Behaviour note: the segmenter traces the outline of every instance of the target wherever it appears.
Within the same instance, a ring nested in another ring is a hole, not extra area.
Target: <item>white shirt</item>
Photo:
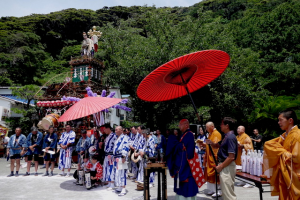
[[[9,137],[5,136],[3,139],[3,143],[8,143],[9,141]],[[2,145],[5,147],[7,147],[7,144]]]

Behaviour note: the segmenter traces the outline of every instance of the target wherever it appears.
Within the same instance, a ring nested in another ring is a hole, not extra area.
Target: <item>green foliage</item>
[[[131,128],[133,126],[138,126],[142,124],[139,122],[127,121],[125,120],[121,122],[121,126],[124,128]]]
[[[231,116],[247,127],[260,127],[268,135],[280,132],[276,123],[276,116],[279,110],[291,106],[298,109],[298,101],[289,96],[297,96],[300,92],[300,44],[300,2],[292,0],[204,0],[190,7],[159,8],[145,6],[121,7],[123,6],[105,7],[96,11],[79,9],[69,9],[44,15],[35,14],[21,18],[9,17],[1,17],[0,22],[0,71],[6,76],[0,76],[0,85],[27,84],[44,84],[48,81],[62,81],[68,76],[70,56],[79,56],[82,32],[87,32],[94,25],[104,33],[99,42],[99,52],[95,54],[96,58],[103,60],[105,65],[104,84],[108,86],[120,86],[122,93],[129,94],[132,98],[131,105],[133,109],[134,121],[139,121],[152,128],[158,127],[164,129],[172,127],[177,128],[178,121],[183,118],[187,118],[193,123],[197,122],[188,97],[184,97],[167,102],[153,103],[141,101],[136,95],[136,90],[140,82],[153,70],[172,59],[192,52],[209,49],[217,49],[225,51],[230,54],[231,60],[230,65],[222,75],[207,86],[192,94],[198,111],[204,115],[204,121],[212,120],[217,123],[223,116]]]
[[[37,115],[38,111],[37,107],[35,106],[30,106],[31,101],[32,101],[42,94],[42,92],[38,92],[40,88],[36,85],[24,85],[26,86],[18,87],[13,87],[9,88],[12,90],[12,95],[13,95],[21,99],[25,99],[28,103],[24,104],[23,108],[12,108],[12,111],[18,114],[22,114],[23,116],[24,117],[16,118],[12,118],[14,117],[8,118],[7,117],[6,122],[8,122],[13,131],[16,127],[21,127],[23,131],[25,134],[30,131],[30,129],[34,124],[37,125],[38,119]]]
[[[24,107],[26,110],[30,108],[30,102],[33,100],[37,99],[37,97],[41,96],[43,92],[38,90],[40,90],[40,88],[36,85],[24,85],[26,86],[18,87],[10,87],[10,88],[12,91],[12,95],[13,95],[21,99],[25,99],[27,102],[25,106]]]
[[[255,102],[255,108],[252,112],[250,118],[249,117],[250,122],[255,122],[261,129],[265,130],[265,135],[267,135],[278,136],[278,132],[279,128],[277,125],[278,119],[277,119],[279,112],[284,110],[288,108],[294,109],[299,117],[300,117],[300,97],[299,95],[295,97],[291,96],[269,96],[257,102]]]

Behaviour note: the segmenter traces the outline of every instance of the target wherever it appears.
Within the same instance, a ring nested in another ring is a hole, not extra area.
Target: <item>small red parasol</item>
[[[99,112],[112,106],[117,104],[123,100],[121,99],[116,98],[96,97],[85,97],[76,103],[71,107],[60,117],[58,121],[60,122],[69,121],[80,118]]]

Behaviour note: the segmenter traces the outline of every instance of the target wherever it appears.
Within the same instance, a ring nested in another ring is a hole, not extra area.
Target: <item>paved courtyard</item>
[[[73,177],[59,177],[55,175],[59,172],[58,168],[53,169],[55,176],[51,177],[42,177],[42,175],[45,171],[45,169],[38,169],[39,176],[31,175],[27,177],[21,176],[27,171],[24,169],[20,169],[20,177],[6,177],[10,172],[9,165],[10,161],[7,162],[6,159],[0,158],[0,199],[10,200],[21,199],[27,200],[30,199],[56,199],[54,200],[67,199],[82,199],[113,200],[117,199],[130,200],[136,200],[143,199],[143,191],[136,191],[136,184],[129,180],[127,182],[127,187],[128,192],[124,197],[120,197],[115,193],[111,191],[107,191],[105,187],[99,187],[87,190],[82,186],[77,186],[73,183],[74,181]],[[257,188],[244,188],[235,186],[235,189],[238,199],[245,200],[259,200],[259,192]],[[173,191],[173,180],[168,174],[167,183],[167,189],[168,199],[172,200],[175,199],[175,194]],[[203,185],[199,190],[197,196],[197,200],[206,200],[215,199],[208,195],[205,195],[206,191],[206,185]],[[150,189],[151,199],[157,199],[157,183],[155,187]],[[263,200],[277,200],[279,197],[271,197],[269,193],[263,193]],[[266,192],[270,190],[270,187],[265,187]],[[34,172],[34,167],[32,167],[30,172]],[[72,174],[76,169],[71,169]],[[24,164],[24,161],[20,162]],[[218,199],[222,200],[222,198]]]

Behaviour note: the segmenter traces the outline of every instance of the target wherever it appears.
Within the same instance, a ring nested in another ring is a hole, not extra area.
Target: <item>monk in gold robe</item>
[[[251,138],[245,133],[245,127],[243,126],[239,126],[237,130],[238,136],[236,136],[238,143],[238,152],[236,160],[235,159],[236,165],[242,165],[241,157],[242,155],[242,149],[244,148],[247,154],[248,149],[250,150],[254,150]],[[253,186],[249,184],[245,184],[247,183],[243,181],[238,183],[237,182],[237,186],[243,186],[245,188],[252,188]]]
[[[251,139],[245,132],[245,127],[243,126],[239,126],[237,130],[238,136],[236,136],[238,143],[238,152],[236,160],[235,159],[236,165],[242,165],[241,158],[242,152],[243,147],[247,153],[248,149],[253,150],[253,145]]]
[[[300,131],[296,124],[297,122],[297,116],[293,110],[288,109],[279,113],[278,122],[281,129],[287,131],[279,137],[266,142],[264,146],[263,169],[264,172],[269,169],[270,173],[271,195],[274,196],[279,196],[279,200],[296,200],[300,199],[300,135]]]
[[[205,167],[204,173],[205,179],[207,183],[207,187],[208,191],[207,194],[215,196],[218,194],[216,194],[215,185],[216,181],[215,176],[215,170],[214,166],[216,166],[213,156],[217,159],[218,148],[212,148],[214,153],[214,155],[212,155],[208,144],[204,143],[202,144],[206,146],[206,151],[204,155],[204,163],[203,163]],[[213,122],[207,122],[206,125],[206,129],[209,133],[208,137],[207,139],[211,140],[213,143],[217,143],[222,140],[222,136],[221,135],[216,129]],[[217,183],[219,184],[219,176],[217,179]],[[221,195],[219,191],[219,196]]]

